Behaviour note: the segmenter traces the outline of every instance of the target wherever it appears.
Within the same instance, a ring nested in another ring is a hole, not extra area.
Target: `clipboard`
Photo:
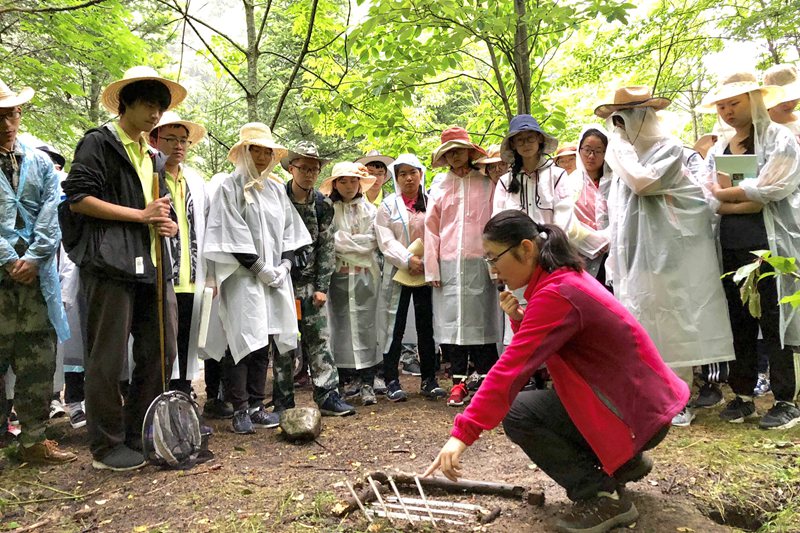
[[[723,154],[715,157],[717,171],[726,173],[731,176],[732,185],[737,186],[743,179],[754,178],[758,177],[758,163],[756,155],[731,155]]]

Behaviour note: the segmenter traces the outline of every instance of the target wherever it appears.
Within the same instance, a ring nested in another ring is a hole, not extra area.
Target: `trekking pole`
[[[166,381],[165,346],[164,297],[163,253],[162,248],[162,239],[158,232],[158,228],[154,228],[155,244],[155,261],[158,316],[159,340],[160,357],[161,363],[162,392],[166,392],[167,388]],[[160,196],[159,177],[159,173],[153,173],[153,177],[152,192],[153,200],[157,200]]]

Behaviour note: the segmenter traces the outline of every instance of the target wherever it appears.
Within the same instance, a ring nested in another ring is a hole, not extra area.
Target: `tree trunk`
[[[100,98],[102,86],[102,82],[99,76],[96,72],[92,71],[90,73],[90,84],[88,98],[88,114],[90,121],[93,125],[100,125]]]
[[[525,18],[527,10],[526,5],[526,0],[514,0],[514,7],[517,20],[514,51],[515,73],[517,104],[517,114],[529,114],[531,107],[530,103],[531,91],[530,53],[528,42],[528,30]]]
[[[246,97],[248,121],[255,122],[259,120],[259,115],[258,102],[259,98],[258,81],[258,62],[259,54],[257,38],[258,29],[256,28],[254,12],[254,4],[252,0],[243,0],[246,21],[247,47],[246,59],[247,63],[246,84],[247,86]]]

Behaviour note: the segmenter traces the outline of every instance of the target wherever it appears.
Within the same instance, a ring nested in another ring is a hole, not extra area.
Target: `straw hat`
[[[302,158],[307,158],[319,161],[321,168],[332,160],[329,159],[320,158],[317,146],[312,141],[302,141],[297,144],[294,150],[288,150],[288,154],[283,157],[280,162],[283,168],[288,171],[292,161]]]
[[[383,163],[387,168],[394,162],[394,158],[389,156],[383,155],[377,150],[371,150],[365,154],[365,156],[358,159],[354,162],[367,166],[369,163],[378,162]]]
[[[32,99],[35,93],[35,92],[32,88],[28,87],[23,88],[19,93],[16,93],[9,88],[1,79],[0,81],[0,108],[12,108],[23,105]]]
[[[561,157],[573,155],[577,155],[577,147],[575,144],[571,144],[562,147],[558,149],[555,155],[554,159],[558,160],[557,159]]]
[[[188,121],[182,120],[176,112],[172,111],[165,111],[157,125],[152,131],[164,126],[171,125],[177,125],[185,127],[188,132],[188,139],[191,144],[195,144],[201,140],[206,134],[206,128],[199,124]]]
[[[544,145],[542,153],[547,154],[554,152],[558,145],[558,139],[544,132],[535,118],[528,114],[521,114],[512,118],[509,124],[509,131],[501,143],[501,155],[504,161],[512,165],[515,160],[515,152],[510,143],[511,139],[516,135],[525,131],[531,131],[539,133],[544,137]]]
[[[768,109],[782,103],[800,99],[800,82],[797,69],[794,65],[788,64],[780,64],[769,68],[764,75],[764,84],[768,86],[781,86],[785,94],[780,101],[764,101]]]
[[[252,122],[242,126],[239,133],[239,141],[233,145],[228,154],[228,160],[236,165],[238,159],[239,153],[245,146],[254,145],[272,149],[272,160],[269,167],[272,167],[280,159],[285,156],[287,152],[286,148],[274,141],[270,128],[265,124],[258,122]]]
[[[494,144],[489,146],[486,150],[487,156],[482,158],[475,161],[475,164],[480,165],[487,165],[495,163],[502,162],[503,160],[501,156],[500,148],[500,144]]]
[[[709,113],[716,113],[716,103],[736,96],[756,91],[760,91],[766,104],[767,101],[781,103],[784,90],[780,87],[774,86],[762,86],[758,84],[755,74],[751,72],[736,72],[723,79],[715,88],[708,92],[696,110],[700,112]]]
[[[613,103],[600,105],[594,110],[594,114],[601,118],[606,119],[617,110],[640,108],[652,108],[657,111],[664,109],[671,103],[671,100],[661,97],[653,97],[650,88],[645,86],[632,86],[618,89],[615,92]]]
[[[331,194],[333,187],[333,182],[337,179],[343,177],[354,177],[359,178],[361,187],[362,194],[371,188],[376,181],[375,177],[369,174],[365,166],[356,162],[341,162],[334,165],[331,175],[322,182],[319,187],[319,191],[323,194],[327,196]]]
[[[170,104],[167,109],[172,109],[180,104],[187,97],[187,90],[181,85],[158,75],[157,71],[151,67],[143,66],[134,66],[126,71],[121,79],[111,83],[104,90],[101,96],[101,103],[110,113],[116,115],[119,107],[119,95],[121,90],[126,86],[138,81],[152,80],[162,82],[168,89],[171,96]]]
[[[441,143],[432,154],[432,168],[443,167],[447,165],[444,155],[447,151],[457,148],[466,148],[470,149],[470,161],[475,161],[488,155],[480,146],[471,142],[470,136],[464,128],[455,126],[444,130],[441,136]]]
[[[393,280],[404,286],[413,287],[419,287],[425,285],[426,283],[424,274],[415,275],[411,275],[408,270],[398,269],[393,278]],[[424,256],[424,245],[422,239],[418,238],[408,246],[408,251],[414,255],[422,257]]]

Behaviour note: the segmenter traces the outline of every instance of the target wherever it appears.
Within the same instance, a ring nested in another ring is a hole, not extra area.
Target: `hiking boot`
[[[753,392],[754,396],[760,397],[770,392],[771,388],[769,377],[766,373],[759,373],[756,385]]]
[[[724,410],[720,412],[720,419],[733,423],[743,423],[745,419],[758,417],[755,405],[752,400],[745,400],[738,395],[727,404]]]
[[[323,416],[347,416],[356,414],[354,407],[344,401],[343,401],[337,391],[332,391],[325,400],[319,407],[320,411]]]
[[[204,406],[202,415],[206,418],[213,419],[229,419],[233,417],[234,413],[233,406],[229,403],[216,398],[212,398],[207,400]]]
[[[462,406],[469,401],[469,394],[466,387],[462,382],[458,384],[453,386],[449,394],[447,403],[449,406],[453,406],[457,407]]]
[[[94,459],[92,463],[93,468],[101,470],[124,471],[134,470],[143,467],[146,463],[144,456],[140,453],[131,449],[123,444],[118,445],[101,460]]]
[[[84,427],[86,424],[86,417],[85,413],[82,408],[78,407],[70,410],[69,418],[71,427],[74,429],[78,429]]]
[[[795,405],[791,403],[783,401],[777,401],[760,420],[759,425],[760,429],[789,429],[800,423],[800,409]]]
[[[254,428],[274,428],[279,426],[280,422],[280,415],[273,412],[268,412],[264,407],[260,407],[250,413],[250,419]]]
[[[695,415],[691,407],[690,408],[688,405],[673,417],[671,424],[675,427],[689,427],[691,423],[694,419]]]
[[[61,464],[71,462],[77,459],[77,456],[71,452],[60,451],[56,442],[52,440],[45,440],[28,447],[21,445],[19,448],[19,453],[22,461],[25,462],[41,464]]]
[[[635,456],[616,471],[613,476],[615,480],[619,485],[623,485],[627,483],[639,481],[647,476],[652,470],[653,466],[653,462],[648,455],[642,453]]]
[[[66,413],[60,400],[56,399],[52,399],[50,403],[49,418],[52,419],[64,417]]]
[[[557,522],[556,530],[563,533],[603,533],[617,527],[625,527],[636,521],[639,515],[635,506],[625,494],[616,493],[617,499],[606,493],[601,493],[596,497],[590,500],[578,502],[573,505],[573,509]]]
[[[367,384],[362,384],[360,391],[362,405],[366,406],[373,405],[377,403],[377,401],[373,387]]]
[[[387,384],[387,391],[386,395],[389,400],[393,402],[402,402],[407,400],[407,394],[402,389],[399,380],[393,380]]]
[[[255,433],[254,426],[247,408],[234,412],[232,422],[233,432],[239,434],[251,434]]]
[[[388,389],[384,378],[380,376],[375,376],[373,384],[373,389],[376,395],[385,395]]]
[[[447,392],[443,388],[439,386],[438,382],[435,377],[426,379],[422,382],[421,387],[421,395],[428,399],[434,399],[432,400],[443,398],[447,396]]]
[[[401,373],[405,375],[421,376],[421,371],[420,364],[416,361],[408,361],[410,362],[405,362],[401,364]]]
[[[692,405],[695,408],[707,409],[715,407],[724,403],[723,395],[718,385],[712,383],[708,383],[701,386],[697,397]]]
[[[481,375],[476,372],[472,372],[465,382],[465,385],[468,392],[473,393],[477,391],[483,381],[483,377],[479,376]]]

